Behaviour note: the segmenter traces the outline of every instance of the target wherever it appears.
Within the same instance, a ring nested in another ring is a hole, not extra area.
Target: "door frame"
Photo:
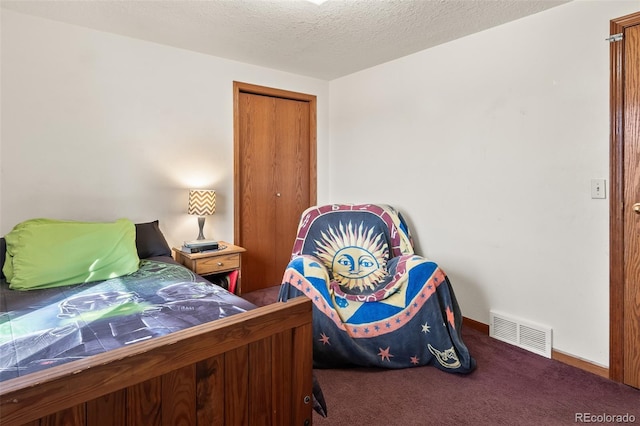
[[[610,317],[609,374],[610,379],[619,382],[624,382],[624,308],[624,246],[625,242],[624,233],[624,218],[623,214],[624,204],[624,106],[623,77],[624,65],[623,61],[624,44],[619,42],[612,42],[610,48]],[[640,24],[640,11],[610,21],[610,35],[624,33],[625,28]]]
[[[302,93],[256,85],[242,82],[234,81],[233,86],[234,120],[234,241],[237,245],[241,240],[240,211],[241,190],[240,177],[240,166],[241,162],[240,155],[240,118],[239,97],[240,93],[246,93],[307,102],[309,102],[309,200],[311,205],[317,204],[317,121],[316,117],[317,105],[317,101],[316,96]]]

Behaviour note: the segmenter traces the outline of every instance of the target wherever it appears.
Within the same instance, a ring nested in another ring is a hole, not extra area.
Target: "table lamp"
[[[205,238],[203,233],[203,229],[206,215],[212,215],[215,211],[215,190],[191,189],[189,195],[188,214],[198,215],[199,234],[196,240],[204,240]]]

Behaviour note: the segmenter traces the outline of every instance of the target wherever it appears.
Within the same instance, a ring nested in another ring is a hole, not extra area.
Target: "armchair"
[[[431,365],[448,372],[467,373],[475,369],[475,361],[470,355],[461,337],[462,316],[451,285],[446,275],[435,263],[415,254],[412,239],[404,218],[392,206],[371,204],[358,205],[334,204],[308,208],[302,215],[292,253],[292,258],[285,272],[279,295],[281,301],[303,295],[313,300],[313,330],[314,368],[327,368],[351,366],[397,368]]]

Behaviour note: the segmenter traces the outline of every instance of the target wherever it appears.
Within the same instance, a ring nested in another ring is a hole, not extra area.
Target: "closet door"
[[[300,216],[303,210],[315,202],[315,103],[305,99],[293,99],[280,93],[257,93],[256,87],[236,83],[236,131],[235,228],[235,242],[248,250],[243,254],[242,277],[242,293],[279,285],[290,256]]]
[[[284,271],[291,257],[291,253],[301,213],[310,206],[309,179],[309,102],[287,99],[276,99],[276,124],[275,171],[274,175],[275,195],[274,211],[275,209],[274,271],[275,275],[268,281],[279,285],[282,281]]]
[[[248,250],[243,258],[241,292],[246,293],[260,288],[264,280],[271,280],[275,258],[274,242],[275,238],[274,228],[276,221],[275,199],[276,187],[275,183],[276,167],[275,153],[276,149],[276,99],[270,97],[241,93],[239,97],[241,111],[240,122],[241,142],[239,147],[240,167],[240,201],[239,205],[240,225],[240,240],[236,239],[236,243]]]

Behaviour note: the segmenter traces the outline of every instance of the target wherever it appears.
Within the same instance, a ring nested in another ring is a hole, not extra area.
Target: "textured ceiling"
[[[342,76],[422,50],[565,3],[570,0],[330,0],[320,5],[301,0],[210,0],[206,1],[102,0],[59,1],[1,0],[1,8],[208,54],[229,59],[328,80]]]

